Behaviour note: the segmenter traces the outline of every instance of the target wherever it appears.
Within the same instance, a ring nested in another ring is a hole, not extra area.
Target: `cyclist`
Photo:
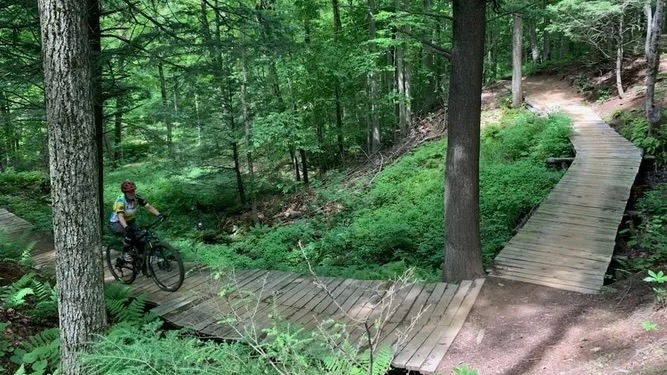
[[[139,207],[143,207],[152,214],[156,216],[162,216],[156,208],[147,203],[145,199],[136,194],[136,183],[130,180],[126,180],[121,183],[120,187],[123,194],[116,199],[113,206],[113,212],[110,218],[109,225],[111,232],[119,236],[124,236],[123,246],[125,251],[129,247],[137,235],[138,229],[135,219],[136,212]]]

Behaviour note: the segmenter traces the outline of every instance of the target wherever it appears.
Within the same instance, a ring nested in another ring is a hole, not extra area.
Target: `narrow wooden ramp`
[[[584,293],[598,293],[603,285],[605,275],[614,252],[615,240],[642,158],[641,151],[614,131],[589,107],[577,104],[561,105],[560,110],[574,119],[573,134],[571,138],[576,154],[575,160],[564,176],[527,222],[497,256],[490,271],[493,276]]]
[[[433,374],[461,328],[485,280],[463,281],[459,284],[435,283],[426,284],[355,280],[338,278],[304,276],[280,271],[244,270],[215,279],[206,271],[189,272],[182,288],[174,294],[159,290],[152,281],[141,277],[132,285],[134,294],[142,294],[158,305],[151,311],[178,326],[223,339],[238,339],[242,336],[253,335],[262,336],[262,329],[278,321],[311,330],[334,326],[329,321],[344,323],[351,342],[366,345],[368,338],[366,326],[381,345],[388,345],[394,349],[395,357],[392,363],[393,367],[418,371],[423,374]]]
[[[18,235],[26,231],[34,229],[33,225],[27,221],[16,216],[10,212],[4,209],[0,208],[0,230],[8,234],[13,235]]]

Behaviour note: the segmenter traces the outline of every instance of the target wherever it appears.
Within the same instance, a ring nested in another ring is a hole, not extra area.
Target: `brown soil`
[[[667,309],[657,309],[651,286],[641,280],[647,275],[641,274],[610,285],[600,295],[587,295],[518,282],[489,277],[463,327],[439,367],[440,374],[451,374],[453,368],[466,364],[483,375],[499,374],[504,375],[610,375],[614,374],[667,375]],[[584,103],[585,99],[578,94],[567,74],[552,74],[525,78],[526,97],[539,103],[552,105],[560,101],[576,101]],[[615,97],[601,104],[588,103],[605,119],[618,109],[643,109],[643,92],[640,87],[632,87],[624,98]],[[657,323],[657,328],[650,330],[644,329],[643,322]],[[641,84],[641,78],[632,80]]]

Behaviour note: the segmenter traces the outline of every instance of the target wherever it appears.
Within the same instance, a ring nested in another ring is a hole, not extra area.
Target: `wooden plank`
[[[456,313],[453,320],[446,326],[444,336],[439,341],[428,356],[426,360],[420,367],[419,371],[423,374],[428,375],[433,374],[444,357],[446,353],[461,329],[467,317],[475,302],[484,283],[485,279],[481,278],[475,280],[472,287],[470,288],[463,301]]]
[[[433,350],[438,344],[445,334],[445,327],[449,325],[454,319],[459,308],[463,302],[470,288],[474,287],[471,279],[460,283],[452,299],[448,303],[446,309],[438,321],[429,321],[420,332],[421,335],[425,335],[422,345],[415,351],[406,365],[406,369],[416,369],[421,372],[422,366],[426,361]]]
[[[383,332],[389,332],[394,333],[397,327],[403,323],[414,302],[421,292],[424,286],[419,284],[414,283],[408,293],[402,295],[403,298],[398,300],[397,307],[385,326],[381,328]],[[379,341],[379,346],[392,344],[396,347],[402,343],[401,341],[407,340],[407,337],[398,336],[395,338],[387,334],[384,338]],[[400,293],[396,296],[401,296]]]
[[[539,253],[527,251],[520,251],[520,249],[513,249],[505,249],[495,257],[495,261],[515,261],[528,262],[542,264],[546,266],[561,267],[567,267],[580,270],[583,272],[605,272],[608,267],[608,260],[602,261],[585,259],[567,256],[560,254]]]
[[[504,272],[518,272],[535,275],[537,277],[546,277],[560,279],[565,279],[587,284],[594,285],[604,280],[605,272],[600,272],[593,274],[581,270],[564,268],[556,266],[548,266],[541,264],[526,262],[500,260],[493,263],[493,268],[501,273]]]
[[[574,291],[578,291],[584,293],[597,293],[603,284],[603,280],[601,278],[598,283],[589,283],[588,280],[581,280],[561,279],[543,276],[525,272],[521,272],[517,270],[498,270],[492,273],[494,275],[499,275],[520,278],[524,280],[529,280],[540,281],[540,285],[549,286],[555,288]]]

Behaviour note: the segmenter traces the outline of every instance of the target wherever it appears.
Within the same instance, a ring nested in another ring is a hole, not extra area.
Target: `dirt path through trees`
[[[623,374],[650,375],[667,374],[667,313],[663,310],[655,311],[652,290],[642,279],[645,275],[636,275],[626,280],[610,285],[607,292],[597,295],[587,295],[490,277],[486,281],[466,322],[439,367],[441,374],[451,374],[453,368],[465,364],[477,370],[480,375],[572,375],[595,374],[604,375]],[[525,78],[524,87],[528,99],[542,106],[552,107],[564,102],[583,103],[583,99],[577,95],[576,90],[564,81],[547,76]],[[657,330],[645,331],[641,323],[646,321],[657,323]]]

